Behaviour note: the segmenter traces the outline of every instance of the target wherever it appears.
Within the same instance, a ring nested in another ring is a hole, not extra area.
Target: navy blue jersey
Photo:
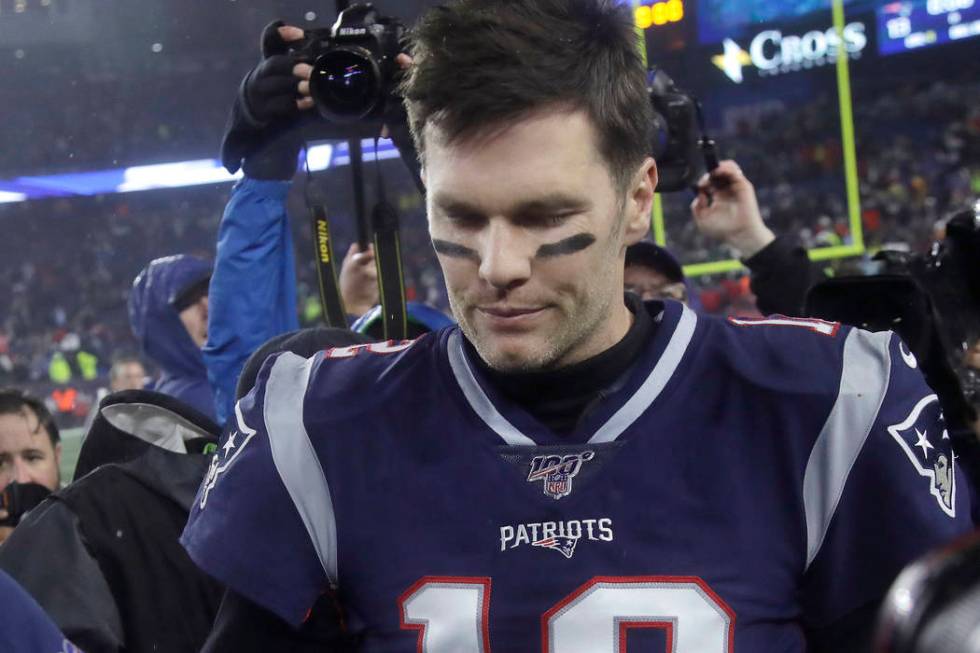
[[[56,625],[32,597],[5,572],[0,571],[0,651],[7,653],[83,653],[65,638]]]
[[[955,465],[937,398],[924,383],[913,356],[892,333],[871,333],[813,319],[723,320],[702,317],[673,302],[647,304],[659,323],[654,336],[619,388],[602,398],[571,435],[557,436],[483,380],[454,328],[410,342],[332,349],[306,360],[286,352],[268,360],[252,393],[242,400],[196,501],[182,541],[198,565],[236,591],[297,625],[322,593],[333,590],[344,610],[347,629],[363,637],[362,650],[373,652],[541,651],[602,653],[635,648],[699,653],[803,651],[802,626],[822,627],[880,597],[906,562],[970,529],[965,483]]]

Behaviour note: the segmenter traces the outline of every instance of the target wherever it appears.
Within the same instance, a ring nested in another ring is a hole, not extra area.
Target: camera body
[[[702,148],[703,139],[698,122],[698,107],[696,98],[678,88],[673,81],[663,70],[655,69],[648,74],[648,92],[654,112],[654,131],[651,154],[656,161],[659,175],[658,192],[672,192],[693,188],[707,166]]]
[[[396,62],[397,55],[406,50],[406,28],[396,19],[383,16],[369,3],[353,5],[341,12],[332,27],[306,30],[306,37],[294,52],[312,63],[310,91],[320,115],[331,123],[383,122],[388,111],[394,107],[400,108],[400,103],[394,94],[395,83],[400,70]]]
[[[0,526],[16,527],[23,515],[41,503],[51,492],[47,487],[34,483],[24,483],[12,482],[0,491],[0,508],[8,513],[6,518],[0,521]]]
[[[806,315],[847,323],[875,331],[889,329],[899,334],[918,360],[927,381],[940,397],[948,420],[965,424],[975,420],[980,401],[980,370],[967,364],[966,353],[980,341],[980,205],[957,213],[948,220],[945,240],[936,243],[926,255],[914,255],[903,252],[883,251],[875,256],[880,273],[872,276],[840,277],[822,282],[809,291]]]

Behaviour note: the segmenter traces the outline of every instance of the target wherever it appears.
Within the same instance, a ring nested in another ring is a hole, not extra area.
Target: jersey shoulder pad
[[[738,376],[762,387],[776,389],[789,394],[825,394],[836,391],[842,369],[843,352],[850,327],[813,318],[797,318],[776,315],[765,318],[712,318],[704,320],[708,346],[714,359],[726,361],[729,368]]]
[[[406,389],[422,383],[432,374],[440,339],[429,333],[415,340],[382,342],[326,349],[309,360],[310,370],[308,385],[305,390],[308,407],[318,406],[335,416],[351,416],[364,410],[374,410],[386,398],[401,394]]]

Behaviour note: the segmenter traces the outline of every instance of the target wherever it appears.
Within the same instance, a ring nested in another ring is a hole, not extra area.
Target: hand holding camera
[[[262,62],[243,79],[222,144],[222,164],[232,173],[243,167],[248,176],[260,179],[290,179],[295,171],[296,160],[305,137],[344,138],[375,135],[382,122],[404,121],[402,104],[394,93],[398,74],[405,66],[405,28],[395,20],[382,16],[369,4],[357,4],[342,12],[333,27],[305,30],[276,21],[265,28],[261,40]],[[313,120],[318,115],[323,121]]]
[[[303,144],[300,122],[301,115],[313,107],[313,100],[309,96],[309,78],[312,67],[290,51],[290,43],[301,41],[304,37],[304,31],[277,21],[264,28],[261,40],[262,62],[243,79],[231,113],[221,147],[222,163],[232,173],[243,167],[248,176],[258,179],[289,180],[295,172],[298,154]]]
[[[19,483],[15,481],[10,483],[0,491],[0,544],[5,540],[19,523],[21,519],[27,512],[35,507],[51,494],[51,490],[42,485],[34,483]]]
[[[774,240],[776,236],[763,222],[753,186],[735,161],[727,160],[721,162],[715,170],[702,176],[697,185],[697,195],[690,205],[697,229],[707,237],[724,242],[739,250],[742,257],[749,258]]]

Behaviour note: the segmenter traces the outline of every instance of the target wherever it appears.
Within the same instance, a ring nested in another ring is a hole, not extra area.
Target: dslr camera
[[[52,492],[47,488],[39,484],[12,482],[0,491],[0,509],[7,511],[7,517],[0,521],[0,526],[16,527],[24,515],[43,501]]]
[[[306,30],[306,37],[293,52],[312,63],[310,91],[320,115],[331,123],[382,122],[390,109],[401,106],[394,94],[395,82],[400,70],[395,60],[398,54],[407,50],[406,28],[396,19],[381,15],[370,3],[353,5],[341,12],[332,27]]]

